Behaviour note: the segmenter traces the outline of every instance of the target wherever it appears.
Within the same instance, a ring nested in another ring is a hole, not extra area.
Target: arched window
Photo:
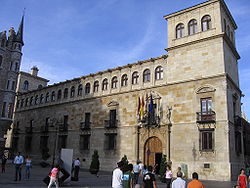
[[[208,15],[205,16],[201,19],[202,31],[204,31],[208,30],[212,28],[211,17]]]
[[[42,93],[40,96],[40,104],[42,104],[44,99],[44,97]]]
[[[162,66],[158,66],[155,70],[155,80],[158,80],[163,79],[163,67]]]
[[[42,89],[43,87],[40,83],[38,86],[38,89]]]
[[[226,34],[227,27],[227,23],[225,19],[224,20],[224,31]]]
[[[87,83],[85,86],[85,94],[89,94],[90,92],[90,83]]]
[[[105,78],[102,83],[102,90],[107,90],[108,85],[108,81],[107,78]]]
[[[81,83],[78,87],[78,91],[77,95],[79,96],[83,96],[82,95],[83,88]]]
[[[2,65],[3,57],[1,55],[0,58],[0,68]]]
[[[5,40],[3,38],[1,42],[1,47],[4,47],[5,45]]]
[[[71,88],[70,96],[71,98],[75,96],[75,87],[73,85]]]
[[[99,81],[95,81],[94,84],[93,92],[98,92],[99,85]]]
[[[188,34],[191,35],[197,33],[197,21],[194,19],[192,19],[188,24]]]
[[[117,88],[117,86],[118,80],[116,76],[114,78],[113,76],[111,83],[111,87],[112,89]]]
[[[32,106],[33,104],[33,95],[30,99],[30,104],[28,105]]]
[[[132,76],[132,84],[138,84],[139,76],[139,75],[137,71],[133,73]]]
[[[147,69],[145,71],[144,69],[143,76],[143,82],[150,82],[150,71],[151,70]]]
[[[55,101],[55,91],[52,91],[51,96],[51,101]]]
[[[19,68],[18,63],[17,61],[15,64],[15,71],[18,72]]]
[[[49,102],[49,92],[46,93],[45,102]]]
[[[230,39],[230,28],[228,24],[227,26],[227,34]]]
[[[122,75],[121,82],[121,86],[127,86],[128,77],[127,74],[123,74],[125,75]]]
[[[26,92],[29,88],[29,82],[26,80],[24,81],[23,90],[26,90]]]
[[[34,104],[37,105],[38,103],[38,95],[36,95],[35,98]]]
[[[184,24],[181,23],[177,25],[176,28],[176,38],[180,38],[184,36]]]
[[[26,98],[25,102],[25,106],[29,106],[28,105],[29,98]]]
[[[62,90],[60,90],[62,89],[58,90],[57,95],[57,100],[60,100],[62,96]]]
[[[68,88],[65,88],[64,91],[64,98],[68,98]]]

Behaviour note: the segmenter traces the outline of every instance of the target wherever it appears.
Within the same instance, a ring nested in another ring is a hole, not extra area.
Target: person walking
[[[15,181],[19,180],[20,181],[21,181],[21,176],[22,164],[24,163],[24,159],[20,152],[18,152],[16,157],[14,158],[15,172]],[[19,179],[18,178],[19,176]]]
[[[74,177],[75,181],[78,181],[79,172],[80,166],[81,162],[80,164],[80,160],[78,157],[74,162]]]
[[[59,166],[57,163],[51,171],[49,177],[50,177],[50,181],[48,187],[49,188],[51,188],[54,183],[56,187],[57,188],[59,187],[58,179],[59,175]]]
[[[122,188],[123,186],[122,187],[122,182],[123,174],[122,169],[124,165],[124,163],[125,162],[121,161],[117,163],[117,168],[114,169],[112,175],[112,188]]]
[[[32,166],[32,161],[30,157],[28,156],[27,155],[25,162],[27,163],[25,164],[26,170],[26,177],[24,177],[28,180],[30,178],[30,174]]]
[[[181,171],[178,171],[177,174],[177,179],[175,179],[172,183],[172,188],[186,188],[186,183],[182,178],[183,175]]]
[[[3,153],[2,160],[2,164],[1,165],[2,169],[2,173],[5,173],[5,168],[7,160],[7,159]]]
[[[155,175],[151,172],[153,171],[153,167],[152,166],[148,166],[148,173],[146,173],[143,177],[143,184],[144,186],[142,187],[147,188],[154,188],[158,187],[156,186],[156,182]]]
[[[188,183],[188,188],[205,188],[203,184],[198,180],[198,173],[194,172],[192,175],[192,179],[194,179],[192,181]]]
[[[138,184],[138,181],[141,169],[139,164],[141,163],[138,161],[137,161],[135,165],[133,167],[135,181],[133,182],[136,184]]]
[[[245,170],[243,168],[242,170],[241,168],[240,173],[238,177],[238,184],[240,188],[247,188],[247,178],[245,174]]]
[[[166,167],[165,177],[167,186],[167,188],[170,188],[171,186],[171,182],[173,174],[171,170],[171,168],[168,164]]]
[[[132,171],[133,171],[133,164],[128,164],[128,171],[123,174],[123,180],[122,185],[123,183],[123,188],[133,188],[134,186],[134,175]]]

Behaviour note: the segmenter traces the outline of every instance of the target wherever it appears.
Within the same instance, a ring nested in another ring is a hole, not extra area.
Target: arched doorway
[[[161,140],[157,137],[151,137],[145,142],[144,149],[144,165],[145,163],[148,167],[149,165],[154,167],[157,163],[156,171],[158,174],[159,170],[160,164],[162,156],[162,144]]]

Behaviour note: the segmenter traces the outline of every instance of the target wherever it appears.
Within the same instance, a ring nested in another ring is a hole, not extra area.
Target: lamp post
[[[55,127],[55,131],[54,144],[53,152],[52,167],[53,167],[55,163],[55,159],[56,155],[55,157],[56,154],[58,138],[59,124],[58,120],[55,118],[54,117],[51,121],[51,127]]]
[[[171,146],[171,142],[170,144],[171,138],[170,139],[171,133],[171,129],[172,125],[171,120],[171,116],[172,106],[167,106],[167,114],[168,124],[167,122],[168,130],[168,163],[171,163],[171,154],[170,156],[171,152],[171,148],[170,148]]]

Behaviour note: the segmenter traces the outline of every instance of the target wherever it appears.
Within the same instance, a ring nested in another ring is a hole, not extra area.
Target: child
[[[58,183],[59,169],[59,165],[55,165],[53,169],[51,171],[49,177],[50,175],[50,182],[48,186],[48,188],[51,188],[52,185],[55,184],[56,188],[58,188]]]

